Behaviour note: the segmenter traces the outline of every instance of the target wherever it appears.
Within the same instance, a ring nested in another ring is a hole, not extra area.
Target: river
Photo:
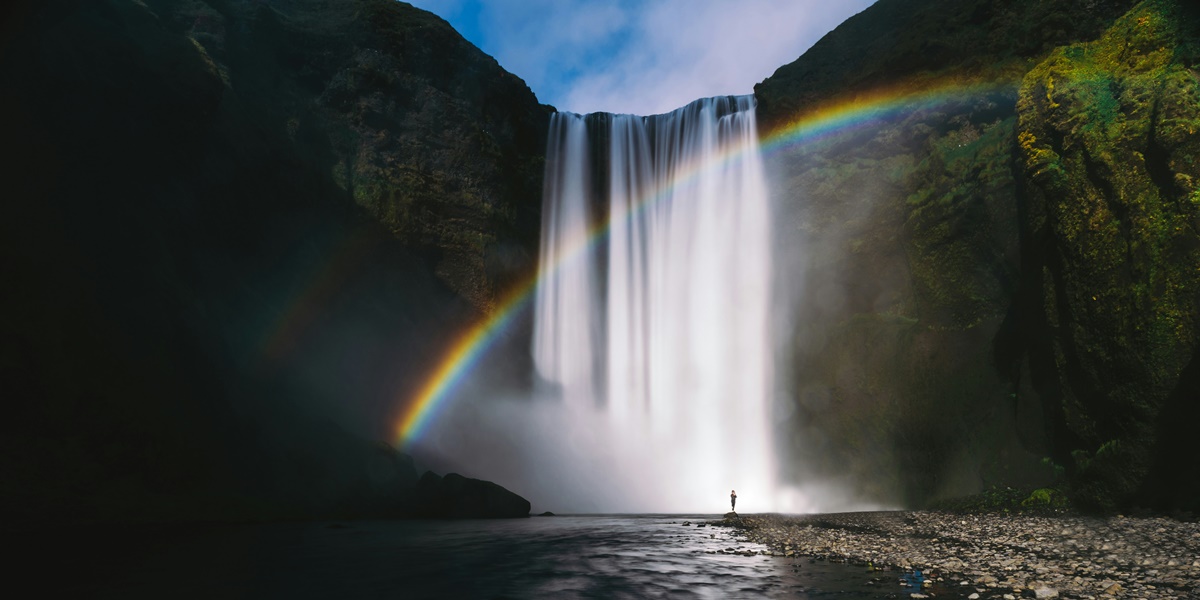
[[[72,575],[44,582],[41,588],[84,597],[308,598],[710,598],[794,597],[799,598],[905,598],[921,590],[903,586],[905,574],[800,557],[785,558],[758,554],[765,546],[740,541],[730,527],[696,526],[717,515],[583,515],[504,520],[303,522],[229,526],[121,534],[74,545],[65,558],[81,563],[63,571]]]

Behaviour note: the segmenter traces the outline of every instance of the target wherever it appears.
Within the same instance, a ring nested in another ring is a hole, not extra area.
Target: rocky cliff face
[[[1175,459],[1185,447],[1176,418],[1195,414],[1193,362],[1196,317],[1194,195],[1195,31],[1196,11],[1173,2],[904,2],[883,0],[846,23],[756,88],[763,120],[777,132],[816,109],[882,93],[891,111],[879,122],[778,152],[771,160],[784,217],[780,235],[791,259],[784,276],[799,311],[792,352],[793,422],[801,432],[790,448],[829,474],[855,468],[864,489],[881,497],[897,487],[905,493],[890,500],[915,503],[998,484],[1049,482],[1057,465],[1070,471],[1079,500],[1095,507],[1194,507],[1194,489],[1197,473]]]
[[[1135,0],[1091,0],[1072,2],[1028,0],[968,1],[942,0],[880,0],[824,37],[795,62],[783,66],[754,89],[760,103],[760,115],[767,127],[773,127],[817,105],[848,93],[867,91],[915,77],[935,75],[1009,80],[1020,77],[1030,66],[1029,62],[1061,45],[1098,36],[1109,24],[1135,4]]]
[[[491,308],[497,292],[536,263],[543,153],[549,107],[540,106],[527,86],[473,46],[438,17],[399,2],[362,1],[328,2],[310,0],[179,2],[148,2],[163,27],[192,41],[227,85],[227,91],[252,104],[265,125],[304,150],[325,152],[327,178],[405,245],[433,250],[437,276],[482,311]]]
[[[492,306],[500,290],[535,266],[547,106],[438,18],[391,0],[58,0],[7,3],[0,24],[1,107],[8,120],[0,246],[6,290],[0,301],[0,368],[8,412],[0,424],[0,493],[8,520],[233,518],[322,514],[389,514],[419,506],[416,473],[404,457],[363,439],[388,436],[391,411],[431,364],[444,337]],[[1194,423],[1200,421],[1198,343],[1198,56],[1198,9],[1179,1],[881,0],[755,88],[766,136],[818,109],[886,91],[887,117],[770,155],[780,207],[781,278],[796,314],[788,372],[792,394],[781,451],[804,456],[818,474],[847,473],[871,497],[912,504],[1010,482],[1045,482],[1065,467],[1077,499],[1096,508],[1200,508]],[[457,485],[466,505],[485,505],[472,486]]]
[[[6,290],[0,315],[0,360],[8,411],[2,433],[6,519],[142,519],[371,512],[416,483],[416,474],[355,435],[388,440],[393,410],[434,358],[441,340],[490,307],[497,292],[536,265],[542,148],[549,107],[540,106],[527,87],[434,16],[390,0],[334,2],[311,0],[61,0],[11,3],[5,8],[0,65],[6,81],[0,104],[10,121],[3,175],[7,188],[0,231]]]
[[[1025,337],[1041,356],[1031,353],[1031,369],[1057,428],[1058,451],[1067,452],[1088,497],[1103,508],[1120,508],[1132,499],[1152,504],[1196,504],[1200,472],[1181,450],[1197,448],[1183,422],[1200,414],[1194,381],[1188,381],[1200,339],[1197,320],[1200,315],[1200,129],[1200,11],[1181,3],[1147,0],[1116,21],[1098,40],[1058,48],[1024,77],[1018,101],[1018,141],[1021,172],[1026,191],[1025,252],[1031,259],[1024,284],[1031,288],[1030,318],[1042,334]]]

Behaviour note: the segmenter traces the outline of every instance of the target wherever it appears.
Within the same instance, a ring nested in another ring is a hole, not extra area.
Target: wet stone
[[[735,532],[787,555],[869,566],[873,569],[908,568],[926,570],[924,582],[942,578],[948,585],[975,589],[985,600],[1009,596],[1034,599],[1057,598],[1139,597],[1148,600],[1200,597],[1200,537],[1200,524],[1162,519],[1116,518],[1105,519],[1073,516],[973,515],[966,517],[928,512],[856,513],[794,517],[741,516]],[[907,591],[920,594],[924,588],[913,581]]]

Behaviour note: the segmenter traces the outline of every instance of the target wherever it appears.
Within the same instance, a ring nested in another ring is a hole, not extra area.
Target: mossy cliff
[[[1089,498],[1104,508],[1116,508],[1134,498],[1147,502],[1196,500],[1196,467],[1187,467],[1189,459],[1166,447],[1177,442],[1164,435],[1187,431],[1170,421],[1182,417],[1164,409],[1195,415],[1200,397],[1179,398],[1183,370],[1193,361],[1200,339],[1200,139],[1200,23],[1196,10],[1173,2],[1146,1],[1118,20],[1099,40],[1059,48],[1027,74],[1020,89],[1018,145],[1026,193],[1025,250],[1032,259],[1024,284],[1034,289],[1027,316],[1043,334],[1026,338],[1045,355],[1033,367],[1045,382],[1039,391],[1055,414],[1062,461],[1071,461]],[[1168,481],[1148,481],[1147,474],[1156,467]]]
[[[779,152],[768,159],[783,214],[778,232],[785,256],[780,278],[797,310],[790,374],[793,402],[782,408],[799,432],[783,450],[807,457],[817,472],[795,473],[799,478],[857,471],[850,479],[873,497],[912,504],[995,485],[1050,482],[1064,465],[1080,503],[1097,508],[1195,508],[1197,471],[1180,460],[1191,446],[1179,416],[1195,416],[1196,276],[1196,102],[1196,10],[1171,2],[908,2],[883,0],[847,22],[756,88],[767,135],[814,110],[889,89],[892,113],[870,124]],[[931,101],[921,90],[944,90]]]
[[[1089,0],[1080,2],[1032,0],[878,0],[874,5],[852,17],[824,37],[795,62],[783,66],[754,89],[765,125],[770,128],[828,100],[856,92],[867,91],[913,77],[928,76],[1017,80],[1038,59],[1058,46],[1097,36],[1117,18],[1134,5],[1136,0]]]
[[[490,308],[498,292],[536,266],[543,147],[548,113],[527,87],[434,16],[393,0],[56,0],[8,3],[3,10],[0,65],[5,81],[0,107],[7,116],[0,243],[5,286],[0,313],[0,358],[6,413],[0,433],[5,522],[396,513],[398,496],[417,479],[403,459],[364,440],[394,440],[394,414],[451,336]]]

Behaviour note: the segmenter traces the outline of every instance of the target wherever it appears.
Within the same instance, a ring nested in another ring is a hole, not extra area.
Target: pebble
[[[803,556],[836,562],[868,563],[877,569],[917,568],[926,572],[927,581],[940,578],[948,584],[975,588],[969,600],[1036,598],[1040,600],[1063,598],[1138,598],[1148,600],[1176,600],[1200,598],[1200,537],[1200,524],[1163,518],[1002,515],[998,514],[962,515],[921,511],[788,516],[762,515],[714,521],[708,524],[730,526],[747,541],[764,544],[772,555]],[[918,598],[927,595],[916,589],[909,597]]]

